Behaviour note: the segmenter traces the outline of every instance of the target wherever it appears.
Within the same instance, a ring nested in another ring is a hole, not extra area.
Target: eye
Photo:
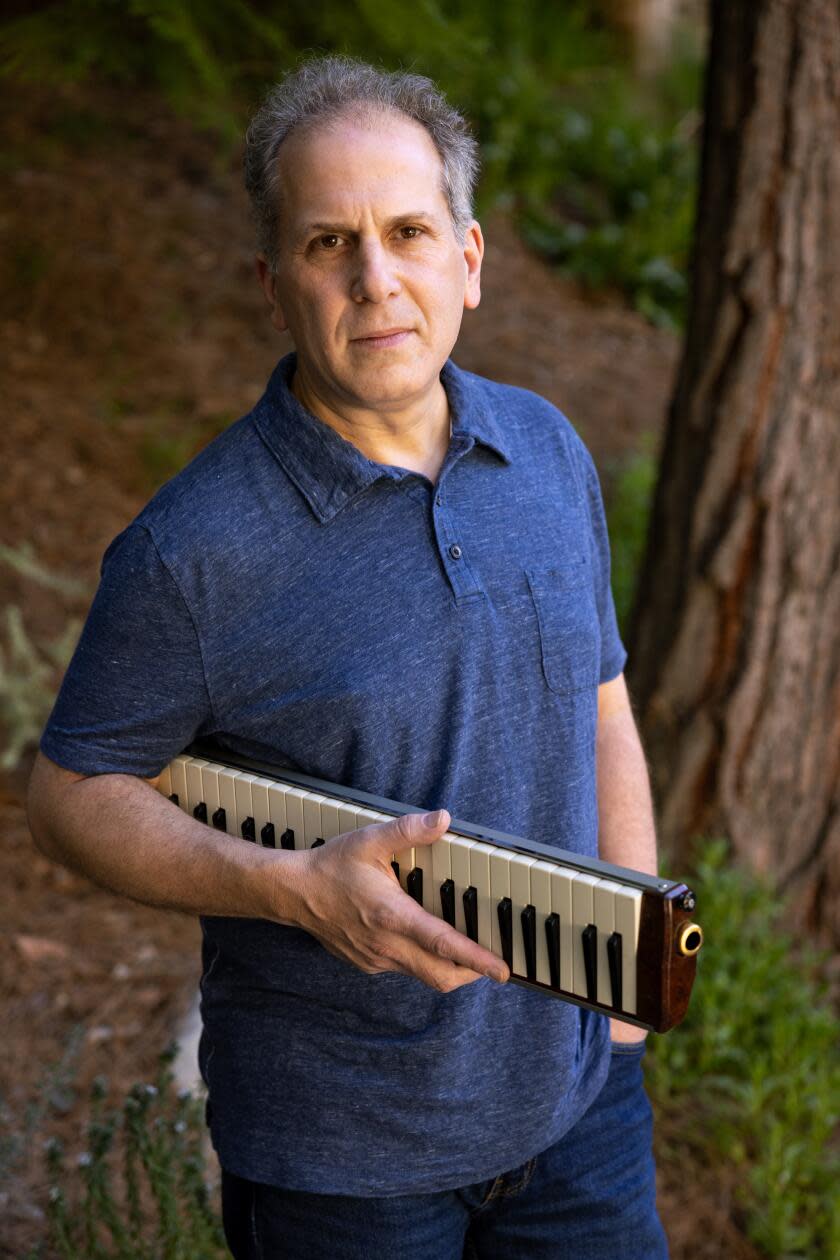
[[[324,234],[316,239],[316,244],[322,248],[329,250],[335,247],[341,239],[337,234],[331,233],[329,234]]]
[[[421,234],[422,230],[421,228],[415,225],[404,225],[400,230],[401,234],[403,234],[403,239],[409,240],[414,239]],[[411,233],[412,235],[408,236],[404,235],[406,233]]]

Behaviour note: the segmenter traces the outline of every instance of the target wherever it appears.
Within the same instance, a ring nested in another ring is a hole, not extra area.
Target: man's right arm
[[[128,774],[83,775],[59,766],[39,751],[31,776],[27,801],[28,822],[36,845],[42,853],[102,886],[144,903],[194,914],[270,918],[279,923],[294,923],[292,909],[300,865],[294,853],[273,853],[214,830],[188,816],[156,790],[157,779],[144,779]]]
[[[445,810],[430,828],[417,813],[340,836],[319,849],[300,851],[270,850],[220,832],[188,816],[154,788],[157,780],[116,773],[87,776],[61,767],[39,752],[30,780],[27,807],[31,831],[39,851],[110,890],[151,905],[199,915],[262,918],[309,931],[330,952],[370,973],[393,970],[413,975],[440,991],[449,991],[484,974],[503,980],[508,971],[497,957],[422,909],[400,888],[390,865],[391,854],[419,843],[431,843],[443,835],[451,820]]]

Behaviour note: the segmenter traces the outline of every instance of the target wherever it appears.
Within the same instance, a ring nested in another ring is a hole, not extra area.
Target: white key
[[[316,839],[324,839],[321,815],[321,805],[326,802],[326,798],[318,792],[307,792],[303,799],[304,827],[304,847],[310,849]]]
[[[553,866],[551,874],[551,904],[552,912],[558,915],[560,922],[560,986],[562,990],[570,993],[574,993],[574,937],[572,892],[575,876],[574,871],[560,867]]]
[[[357,829],[362,829],[372,825],[377,824],[383,821],[383,816],[378,812],[366,807],[356,807]]]
[[[370,812],[373,814],[373,821],[377,823],[377,824],[393,822],[395,816],[391,814],[379,812],[371,810]],[[391,852],[390,859],[392,863],[398,860],[395,852]]]
[[[536,860],[530,869],[531,901],[536,911],[536,981],[547,985],[551,985],[551,976],[546,938],[545,921],[552,912],[551,895],[551,884],[552,864],[543,860]]]
[[[340,830],[339,834],[344,834],[355,831],[362,825],[358,820],[358,812],[357,807],[344,803],[339,806],[339,816]]]
[[[498,957],[503,958],[503,953],[498,908],[500,901],[505,897],[510,897],[509,852],[493,849],[490,858],[490,895],[492,916],[491,921],[491,949]]]
[[[202,770],[208,763],[205,759],[191,758],[185,767],[186,791],[185,809],[192,817],[196,807],[204,801],[203,790]]]
[[[622,935],[622,1009],[629,1014],[637,1013],[637,1001],[636,969],[641,910],[644,895],[642,890],[622,887],[615,897],[615,929]]]
[[[248,818],[253,818],[253,809],[251,785],[258,776],[252,773],[242,772],[234,784],[236,812],[235,820],[236,824],[235,834],[243,839],[242,823]]]
[[[411,847],[400,851],[394,856],[399,868],[399,882],[404,891],[407,891],[407,880],[409,873],[416,867],[416,851],[415,847]]]
[[[597,1001],[609,1006],[616,1006],[613,997],[607,950],[607,942],[615,930],[615,897],[622,887],[609,879],[599,879],[594,889],[593,899],[594,909],[594,919],[597,929]]]
[[[491,883],[490,860],[494,850],[492,846],[481,842],[475,842],[469,851],[470,875],[469,883],[477,889],[478,943],[488,950],[493,949],[493,924],[499,925],[491,896]]]
[[[219,801],[220,807],[225,810],[226,820],[226,830],[228,834],[235,835],[239,834],[237,823],[236,780],[240,775],[241,771],[223,768],[218,773]]]
[[[204,765],[201,770],[202,786],[202,797],[207,807],[207,819],[208,825],[213,826],[212,818],[220,806],[219,778],[222,768],[218,763],[210,762]]]
[[[286,792],[286,801],[287,827],[294,832],[294,846],[295,850],[301,850],[305,847],[304,834],[304,821],[303,802],[307,794],[303,789],[295,787],[289,787]]]
[[[172,794],[177,794],[179,808],[186,810],[187,789],[186,784],[186,765],[191,759],[179,754],[170,764]]]
[[[594,913],[594,888],[598,881],[597,877],[580,872],[575,875],[572,887],[573,966],[573,991],[577,996],[587,997],[586,975],[582,939],[583,929],[595,922]]]
[[[321,823],[322,829],[321,833],[325,843],[341,834],[340,817],[340,808],[339,803],[336,799],[327,797],[321,803]]]
[[[464,894],[471,884],[470,869],[470,850],[474,847],[474,843],[465,837],[453,835],[449,841],[451,874],[455,887],[455,923],[456,929],[466,935],[467,930],[463,900]]]
[[[255,839],[258,844],[262,844],[262,831],[266,824],[270,821],[269,794],[272,786],[270,780],[255,775],[251,783],[252,810],[255,826]],[[279,834],[275,834],[275,843],[279,843]]]
[[[422,873],[422,908],[433,914],[434,897],[433,884],[434,880],[432,846],[420,844],[415,847],[415,865]]]
[[[275,848],[280,849],[282,845],[282,837],[288,826],[286,806],[286,790],[279,785],[273,785],[270,789],[268,795],[268,820],[274,825],[275,841]]]
[[[513,934],[512,973],[518,976],[527,977],[527,971],[521,913],[531,903],[530,870],[536,860],[511,851],[509,858],[510,895],[512,903],[512,924]]]
[[[450,833],[445,834],[431,846],[432,872],[433,885],[432,896],[432,913],[442,920],[443,914],[440,891],[440,887],[443,882],[451,877],[451,871],[449,842],[452,837]]]

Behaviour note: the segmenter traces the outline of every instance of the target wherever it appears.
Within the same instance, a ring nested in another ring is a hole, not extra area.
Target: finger
[[[445,833],[451,822],[451,816],[447,810],[443,809],[424,814],[417,812],[398,816],[388,822],[372,824],[359,832],[368,840],[373,842],[385,852],[394,852],[410,848],[418,844],[432,844]]]
[[[399,934],[413,942],[435,961],[441,960],[472,972],[479,976],[487,976],[499,982],[505,982],[509,977],[509,969],[503,960],[465,935],[422,909],[407,893],[400,899],[401,925],[395,929]]]

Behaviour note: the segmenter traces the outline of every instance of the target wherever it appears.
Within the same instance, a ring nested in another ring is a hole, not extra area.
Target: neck
[[[341,404],[326,398],[298,363],[291,384],[291,391],[304,407],[354,445],[371,461],[405,468],[421,473],[434,482],[445,459],[451,434],[450,412],[447,395],[438,376],[428,393],[405,404],[382,411]]]

